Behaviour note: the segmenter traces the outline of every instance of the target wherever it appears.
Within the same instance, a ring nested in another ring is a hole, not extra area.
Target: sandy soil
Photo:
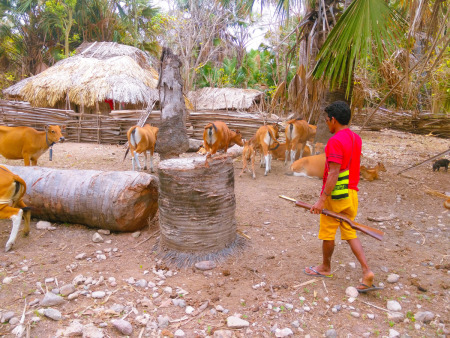
[[[372,270],[376,273],[375,284],[383,283],[386,289],[357,297],[353,303],[349,303],[345,291],[348,286],[357,286],[361,275],[360,268],[346,243],[337,239],[335,252],[332,260],[334,277],[330,279],[313,278],[302,273],[304,267],[317,264],[321,261],[321,244],[317,237],[319,219],[277,196],[282,194],[314,204],[320,191],[321,180],[301,177],[286,176],[284,162],[274,161],[272,172],[265,178],[261,167],[257,169],[257,177],[254,181],[248,173],[239,179],[242,163],[240,158],[235,159],[236,218],[239,230],[250,238],[243,253],[230,258],[211,271],[202,272],[193,268],[177,269],[159,262],[152,250],[159,237],[157,222],[142,230],[140,237],[134,238],[128,233],[114,233],[103,238],[110,242],[94,243],[91,239],[96,230],[79,225],[55,224],[56,231],[37,230],[33,218],[30,237],[18,237],[13,251],[0,254],[0,312],[13,311],[19,320],[26,302],[44,298],[36,284],[41,281],[44,289],[57,288],[56,282],[45,283],[45,278],[56,278],[59,286],[69,283],[79,274],[97,279],[105,277],[104,283],[90,287],[88,291],[112,291],[111,296],[98,300],[82,295],[56,308],[63,314],[63,320],[54,321],[45,317],[30,326],[31,337],[53,337],[58,329],[67,327],[74,318],[85,324],[93,323],[98,327],[107,324],[102,330],[107,337],[121,336],[109,322],[130,313],[126,318],[133,326],[132,337],[162,335],[161,331],[153,331],[137,323],[136,316],[149,313],[153,322],[160,315],[168,315],[172,321],[186,316],[184,309],[168,304],[169,296],[161,290],[168,285],[175,291],[178,286],[189,292],[183,299],[196,310],[184,320],[171,323],[164,333],[169,335],[181,328],[188,337],[201,337],[226,328],[226,317],[236,313],[251,324],[248,328],[233,330],[236,337],[275,336],[271,330],[289,328],[298,336],[320,337],[333,327],[340,337],[360,337],[367,332],[375,336],[388,336],[390,328],[410,336],[440,336],[449,330],[449,248],[450,212],[443,207],[444,199],[424,193],[426,187],[442,192],[450,192],[449,172],[432,172],[430,163],[397,176],[398,171],[449,148],[448,140],[384,130],[380,132],[363,132],[363,164],[373,165],[382,160],[387,169],[376,182],[360,181],[360,208],[356,221],[385,230],[385,241],[379,242],[364,235],[360,236]],[[123,162],[124,146],[66,143],[54,145],[53,162],[48,162],[48,152],[39,159],[39,165],[57,168],[112,170],[131,170],[131,160]],[[154,269],[171,270],[175,274],[166,278],[163,285],[157,289],[160,296],[152,299],[154,290],[131,286],[125,281],[131,277],[158,283]],[[405,319],[398,322],[388,319],[386,309],[388,299],[398,301]],[[431,311],[435,316],[431,323],[424,324],[414,320],[413,315],[420,311]],[[10,221],[1,220],[0,245],[5,246],[10,230]],[[107,310],[115,303],[137,309],[137,313],[124,311],[120,315]],[[30,322],[40,308],[38,304],[28,309],[25,322]],[[5,323],[0,326],[0,335],[11,336],[12,325]],[[397,283],[387,283],[387,276],[394,273],[401,277]],[[0,164],[22,165],[22,161],[10,161],[0,158]],[[210,310],[219,305],[230,311],[226,313]],[[146,308],[140,301],[146,297],[153,301]],[[206,301],[210,303],[202,313],[197,308]],[[117,285],[111,286],[107,280],[111,276],[116,278]],[[107,254],[105,260],[96,259],[99,251]],[[86,259],[74,259],[79,253],[86,253]],[[1,283],[5,277],[13,277],[10,284]],[[341,310],[335,313],[331,310],[341,304]],[[376,223],[368,219],[389,219]],[[351,316],[351,312],[359,312],[360,318]]]

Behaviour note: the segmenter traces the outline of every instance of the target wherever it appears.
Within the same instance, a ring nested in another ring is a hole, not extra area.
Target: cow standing
[[[260,127],[257,131],[254,137],[255,139],[255,148],[261,150],[261,167],[265,166],[265,177],[271,170],[271,162],[272,156],[269,150],[275,150],[279,146],[279,142],[277,141],[276,136],[277,130],[271,125],[266,125]]]
[[[41,155],[56,143],[66,141],[62,134],[65,129],[65,126],[61,127],[56,125],[51,125],[49,126],[45,126],[45,131],[40,132],[30,127],[16,127],[0,126],[0,154],[6,158],[15,160],[23,158],[25,166],[30,166],[30,161],[32,166],[36,166],[38,160]]]
[[[154,172],[153,163],[153,157],[155,146],[157,140],[158,128],[150,125],[151,124],[145,124],[143,127],[135,126],[132,127],[128,130],[127,135],[129,146],[125,154],[124,161],[129,151],[131,151],[132,161],[132,170],[135,171],[135,161],[139,170],[141,170],[141,166],[138,158],[138,154],[144,153],[144,170],[147,170],[147,151],[150,151],[150,164],[151,172]]]
[[[300,158],[302,157],[305,146],[307,141],[313,141],[315,136],[316,131],[316,127],[310,125],[304,120],[297,120],[293,119],[288,121],[285,129],[286,141],[285,164],[286,166],[289,154],[290,156],[290,164],[292,165],[296,156],[297,149],[300,149]]]
[[[215,122],[207,124],[204,128],[203,138],[204,142],[204,147],[207,152],[207,158],[215,154],[218,150],[222,150],[226,153],[228,148],[234,143],[240,146],[244,145],[241,134],[240,134],[239,130],[233,131],[229,129],[227,125],[223,122],[219,121],[215,121]]]
[[[22,199],[26,191],[26,184],[22,178],[14,174],[4,166],[0,166],[0,219],[12,219],[12,228],[10,236],[6,244],[5,249],[6,252],[11,249],[16,239],[20,226],[22,218],[23,217],[25,222],[24,235],[28,235],[30,228],[31,211],[26,206]]]

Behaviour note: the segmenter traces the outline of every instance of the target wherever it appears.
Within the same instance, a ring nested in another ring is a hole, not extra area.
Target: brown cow
[[[269,151],[274,150],[279,147],[279,143],[276,138],[276,129],[271,125],[266,125],[260,127],[257,131],[254,137],[255,139],[254,147],[261,151],[261,167],[265,166],[265,177],[271,170],[271,162],[272,156]],[[265,165],[263,165],[263,155],[264,157]]]
[[[316,177],[323,178],[324,170],[325,168],[326,156],[323,152],[323,154],[315,155],[298,159],[292,164],[290,168],[294,173],[295,176],[306,176],[311,177],[315,176]]]
[[[300,149],[300,159],[303,155],[304,149],[308,140],[313,142],[315,135],[316,131],[316,127],[308,124],[305,120],[297,120],[295,119],[287,121],[285,132],[286,138],[285,165],[286,165],[289,154],[291,166],[296,156],[297,149]]]
[[[141,170],[141,166],[138,158],[138,154],[144,153],[144,170],[147,170],[147,151],[150,151],[150,164],[151,172],[154,172],[153,161],[153,157],[155,146],[157,140],[158,128],[150,125],[151,124],[145,124],[143,127],[135,126],[132,127],[128,130],[127,135],[129,146],[125,154],[124,159],[125,159],[127,155],[129,150],[131,151],[132,161],[132,170],[135,171],[135,161],[137,164],[138,170]]]
[[[275,159],[284,161],[285,160],[286,152],[286,143],[280,143],[279,147],[274,150],[271,150],[271,153]],[[303,157],[306,157],[311,155],[311,151],[309,146],[307,144],[304,148],[303,153]],[[299,158],[300,154],[299,147],[302,145],[298,144],[295,161]]]
[[[239,175],[240,178],[245,171],[247,167],[247,163],[250,159],[251,163],[252,169],[252,176],[254,180],[256,178],[254,165],[256,154],[255,141],[255,137],[254,137],[249,140],[244,142],[244,145],[242,153],[242,157],[243,167],[241,172]]]
[[[19,230],[22,218],[23,217],[25,222],[24,235],[28,235],[30,228],[30,223],[31,213],[23,201],[22,198],[26,191],[26,184],[23,179],[13,173],[4,166],[0,166],[0,219],[12,219],[12,228],[10,236],[6,244],[5,249],[6,252],[10,250],[14,244]]]
[[[0,126],[0,154],[9,159],[23,159],[25,166],[30,166],[30,160],[32,166],[36,166],[39,158],[49,147],[58,142],[64,142],[65,139],[60,131],[65,130],[65,126],[61,127],[56,125],[45,126],[45,131],[40,132],[30,127],[16,127]]]
[[[219,150],[224,150],[225,154],[228,148],[234,143],[240,146],[244,145],[241,134],[240,134],[239,130],[233,131],[229,129],[227,125],[223,122],[219,121],[215,121],[215,122],[207,124],[204,128],[203,138],[204,142],[204,147],[207,152],[207,156],[209,157],[214,154]]]

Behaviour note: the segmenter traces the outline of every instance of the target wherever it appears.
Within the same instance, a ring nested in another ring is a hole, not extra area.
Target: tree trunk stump
[[[209,168],[205,166],[205,157],[172,159],[160,162],[158,166],[158,172],[160,184],[159,199],[159,220],[161,236],[157,249],[159,256],[169,263],[175,264],[179,267],[188,266],[200,261],[207,260],[219,261],[243,247],[245,241],[236,234],[234,179],[234,170],[231,156],[224,155],[213,157],[209,162]]]
[[[27,189],[24,201],[31,209],[32,217],[55,222],[65,222],[85,225],[91,227],[123,232],[129,232],[141,229],[148,224],[149,217],[153,218],[158,208],[158,178],[150,174],[127,171],[116,171],[106,172],[90,170],[62,170],[39,167],[19,167],[7,166],[10,170],[24,179],[27,185]]]
[[[159,127],[158,138],[155,151],[159,154],[162,160],[174,157],[178,157],[179,154],[186,152],[189,148],[189,142],[186,129],[186,108],[182,89],[183,89],[180,71],[181,63],[177,55],[173,54],[169,48],[163,48],[163,52],[161,58],[161,64],[158,87],[160,96],[161,114],[161,122]]]

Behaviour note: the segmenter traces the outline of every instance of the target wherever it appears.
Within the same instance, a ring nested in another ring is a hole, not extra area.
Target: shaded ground
[[[441,192],[450,192],[449,172],[432,172],[430,163],[397,176],[398,171],[445,150],[450,146],[446,140],[385,130],[383,132],[363,132],[363,164],[372,165],[381,160],[387,169],[378,181],[360,183],[360,206],[357,221],[380,228],[386,233],[384,242],[379,242],[365,236],[360,236],[372,269],[376,273],[375,282],[386,284],[383,291],[359,296],[352,304],[346,299],[345,288],[358,285],[360,274],[359,266],[346,243],[338,240],[333,258],[334,279],[315,279],[302,273],[303,268],[320,262],[320,243],[317,237],[319,219],[277,196],[283,194],[312,203],[319,197],[321,180],[284,175],[284,163],[275,160],[272,172],[265,178],[260,167],[257,171],[257,179],[253,180],[249,173],[238,178],[242,163],[239,158],[235,160],[236,217],[239,230],[250,237],[246,250],[240,255],[230,258],[213,270],[204,273],[192,268],[178,269],[167,267],[156,259],[152,249],[158,238],[158,229],[155,221],[135,239],[128,233],[114,233],[104,237],[105,243],[95,243],[91,240],[95,230],[79,225],[55,224],[56,230],[37,230],[33,219],[30,237],[17,239],[14,251],[0,255],[0,312],[13,311],[19,319],[26,299],[28,303],[44,296],[36,294],[38,281],[50,290],[57,287],[55,281],[45,284],[45,278],[55,278],[59,286],[69,283],[79,274],[97,279],[103,275],[105,282],[83,288],[89,291],[112,291],[111,296],[96,300],[82,295],[57,307],[64,319],[57,322],[42,316],[40,321],[31,326],[31,337],[50,337],[77,317],[84,324],[93,323],[98,327],[108,324],[102,331],[109,337],[121,336],[110,324],[111,319],[120,317],[108,310],[115,303],[127,306],[121,317],[129,313],[126,319],[134,326],[132,337],[161,335],[137,323],[136,316],[150,313],[152,322],[160,315],[168,315],[172,321],[186,316],[184,310],[165,301],[170,297],[161,290],[168,285],[173,288],[172,297],[176,297],[176,287],[189,291],[184,300],[196,310],[184,320],[170,323],[166,333],[174,333],[179,327],[190,337],[207,335],[217,329],[226,328],[226,317],[237,312],[250,323],[250,328],[233,331],[237,337],[275,336],[270,329],[290,327],[296,336],[321,337],[329,328],[334,328],[340,336],[389,335],[389,328],[413,336],[435,336],[444,332],[449,324],[449,236],[450,212],[443,207],[443,199],[424,193],[425,186]],[[108,170],[130,170],[131,160],[122,161],[125,150],[122,146],[66,143],[54,145],[53,162],[48,162],[48,152],[41,157],[39,164],[48,167]],[[386,300],[397,300],[401,305],[405,321],[396,322],[387,318]],[[432,311],[436,316],[430,324],[415,323],[412,315],[419,311]],[[155,289],[132,286],[125,281],[131,277],[161,283]],[[1,220],[0,245],[4,246],[9,235],[11,221]],[[11,336],[12,325],[0,325],[0,335]],[[393,272],[401,277],[396,284],[387,283],[387,276]],[[163,279],[151,271],[160,269],[174,274]],[[35,315],[40,306],[36,305],[27,312],[26,323]],[[23,165],[18,161],[8,161],[1,157],[0,164]],[[218,305],[228,309],[228,313],[210,311]],[[210,303],[200,314],[198,307],[206,301]],[[12,277],[12,284],[1,283],[6,276]],[[107,279],[112,276],[118,284],[112,287]],[[335,314],[331,309],[340,304],[342,309]],[[79,260],[74,258],[81,253],[86,253],[86,258]],[[107,256],[105,260],[96,259],[101,252]],[[145,307],[141,300],[154,299]],[[368,219],[390,219],[381,223]],[[350,312],[359,312],[360,318],[353,317]],[[356,262],[356,269],[351,267],[352,262]]]

